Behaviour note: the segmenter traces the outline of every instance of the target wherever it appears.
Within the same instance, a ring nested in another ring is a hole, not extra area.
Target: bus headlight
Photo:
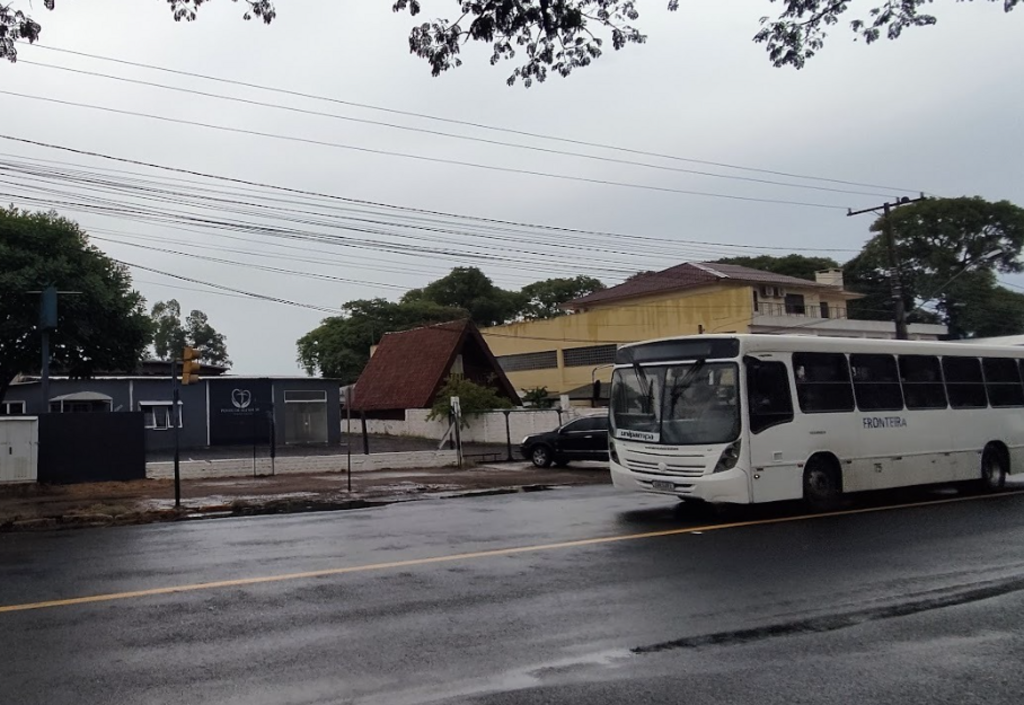
[[[723,451],[713,472],[716,473],[727,471],[733,469],[738,462],[741,448],[741,441],[737,440],[726,447]]]
[[[608,444],[610,459],[617,464],[621,464],[616,450],[615,444],[613,440],[609,439],[609,444]]]

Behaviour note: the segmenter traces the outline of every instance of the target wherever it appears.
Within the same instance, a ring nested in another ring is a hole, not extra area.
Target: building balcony
[[[787,317],[834,319],[847,319],[847,306],[831,306],[824,302],[815,305],[800,303],[767,302],[762,301],[757,304],[754,316]]]
[[[782,303],[771,303],[761,302],[752,317],[749,332],[761,334],[788,334],[891,339],[895,337],[894,323],[890,321],[850,319],[845,306],[788,306]],[[909,338],[919,340],[937,340],[948,333],[946,326],[931,324],[909,324],[908,329]]]

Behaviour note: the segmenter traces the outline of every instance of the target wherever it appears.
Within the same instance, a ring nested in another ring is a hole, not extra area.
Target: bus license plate
[[[666,481],[652,481],[652,487],[654,490],[666,492],[675,492],[675,487],[674,483]]]

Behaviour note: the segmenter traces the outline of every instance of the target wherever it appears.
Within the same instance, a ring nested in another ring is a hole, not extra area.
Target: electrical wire
[[[418,208],[353,198],[219,175],[133,159],[8,135],[0,133],[0,138],[8,141],[143,167],[246,186],[303,196],[309,196],[356,206],[376,208],[483,223],[538,229],[544,231],[578,235],[594,235],[639,242],[658,240],[671,243],[676,241],[609,231],[586,230],[547,225],[505,220]],[[699,245],[726,246],[742,249],[761,250],[792,251],[792,248],[732,243],[718,243],[707,241],[679,240],[680,243]],[[855,250],[836,248],[800,248],[804,251],[827,252],[850,252]]]
[[[35,43],[29,46],[34,48],[182,76],[308,99],[437,122],[526,137],[668,160],[812,181],[818,181],[865,188],[872,188],[907,193],[917,193],[921,190],[852,181],[759,168],[634,149],[609,144],[561,137],[468,121],[385,107],[242,81],[164,67]]]
[[[378,155],[523,175],[557,179],[597,185],[611,186],[664,193],[724,199],[742,202],[761,203],[845,211],[849,209],[839,205],[691,190],[594,178],[501,166],[401,152],[242,128],[121,109],[100,105],[4,90],[0,90],[0,94],[65,106],[82,108],[126,116],[144,118],[174,124],[198,127],[224,132]]]

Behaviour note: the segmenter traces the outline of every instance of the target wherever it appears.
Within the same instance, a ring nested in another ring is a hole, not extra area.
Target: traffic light
[[[197,359],[197,353],[192,347],[185,347],[183,352],[181,374],[181,382],[183,386],[198,381],[199,375],[200,364]]]

